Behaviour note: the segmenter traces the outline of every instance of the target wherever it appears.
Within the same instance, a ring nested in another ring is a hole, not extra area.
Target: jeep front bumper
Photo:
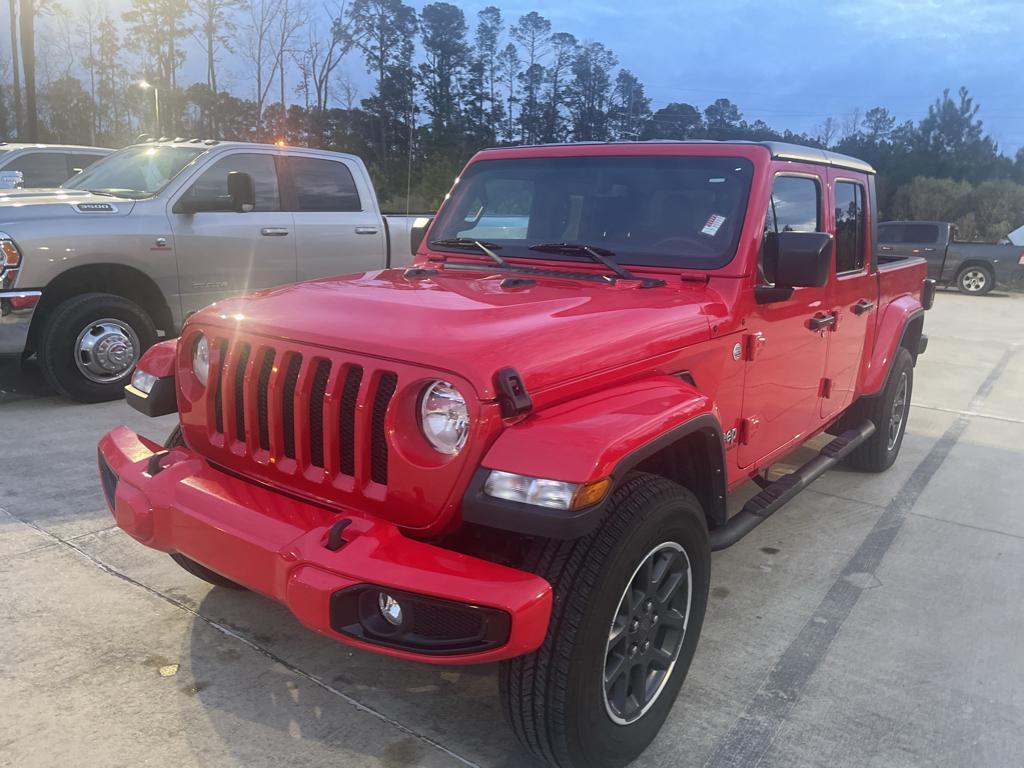
[[[408,538],[394,524],[354,510],[332,510],[294,498],[221,471],[187,448],[165,449],[122,426],[107,434],[99,443],[99,468],[105,496],[119,527],[145,545],[169,553],[179,553],[244,586],[285,604],[306,627],[345,643],[394,656],[440,664],[481,663],[514,657],[537,649],[545,637],[552,600],[550,584],[536,575]],[[382,621],[377,607],[380,594],[395,596],[405,609],[406,630]]]

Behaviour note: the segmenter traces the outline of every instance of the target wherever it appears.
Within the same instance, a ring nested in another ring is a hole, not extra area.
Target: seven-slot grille
[[[218,354],[211,367],[209,387],[213,401],[208,411],[213,440],[222,443],[237,456],[242,451],[258,463],[284,469],[285,460],[293,460],[301,472],[315,467],[324,470],[324,480],[340,477],[360,478],[387,485],[389,448],[385,420],[399,380],[396,373],[340,358],[336,353],[276,347],[256,341],[218,339],[210,345]]]

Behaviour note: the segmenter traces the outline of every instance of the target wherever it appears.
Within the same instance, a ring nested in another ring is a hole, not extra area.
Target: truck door
[[[943,271],[943,264],[947,250],[946,244],[942,242],[945,229],[936,223],[916,222],[891,223],[880,229],[879,242],[879,250],[883,255],[924,257],[928,265],[928,277],[939,280]]]
[[[797,444],[820,423],[818,412],[819,389],[825,366],[827,343],[826,332],[811,329],[811,318],[825,316],[827,288],[802,287],[793,289],[791,298],[758,305],[750,316],[744,341],[734,353],[745,356],[747,368],[744,385],[743,412],[739,438],[738,461],[740,468],[754,464],[784,447]],[[775,176],[764,231],[826,231],[823,213],[824,171],[814,166],[787,165],[787,171]],[[758,279],[762,285],[774,285],[774,275],[762,259]]]
[[[851,402],[868,338],[874,338],[867,330],[873,328],[878,296],[877,278],[869,255],[871,251],[867,179],[860,175],[842,176],[830,171],[831,214],[829,224],[834,233],[833,267],[828,288],[827,304],[834,320],[827,333],[828,347],[826,366],[821,388],[820,417],[826,419],[839,412]]]
[[[222,156],[205,169],[172,203],[170,216],[178,267],[182,309],[186,315],[222,298],[248,291],[294,282],[296,278],[295,240],[291,213],[283,209],[274,153],[241,152]],[[255,209],[247,213],[219,210],[184,213],[183,200],[208,202],[210,207],[222,207],[228,201],[227,176],[230,171],[246,172],[252,177],[255,189]]]
[[[350,164],[340,157],[336,160],[320,157],[293,155],[285,158],[290,187],[291,206],[297,234],[298,278],[303,280],[384,268],[386,260],[386,243],[382,220],[363,169],[355,164]],[[362,183],[356,184],[357,175]]]

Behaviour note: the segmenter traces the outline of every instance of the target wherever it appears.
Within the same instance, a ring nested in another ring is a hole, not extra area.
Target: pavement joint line
[[[760,765],[826,655],[845,621],[850,615],[864,590],[864,575],[874,575],[915,503],[970,423],[971,416],[961,414],[934,444],[884,510],[802,628],[775,663],[742,713],[716,745],[704,764],[706,768],[751,768]],[[968,406],[967,411],[979,411],[1018,348],[1016,344],[1006,350],[979,387]]]
[[[1024,535],[999,530],[948,519],[935,517],[921,512],[911,512],[908,514],[918,517],[929,520],[946,524],[1001,536],[1004,536],[1020,540],[1024,540]]]
[[[139,581],[113,567],[79,547],[73,539],[64,539],[41,527],[31,520],[22,519],[3,509],[12,519],[28,525],[53,540],[55,544],[67,547],[101,570],[134,586],[141,589],[202,621],[217,631],[240,642],[261,655],[287,669],[288,671],[339,698],[351,706],[448,755],[469,768],[481,768],[479,764],[465,758],[431,738],[415,731],[402,723],[363,703],[250,639],[239,632],[204,615],[177,599]]]
[[[977,411],[956,409],[939,406],[911,403],[912,408],[918,408],[948,413],[974,418],[981,418],[1002,421],[1012,423],[1024,424],[1024,419],[983,413]]]

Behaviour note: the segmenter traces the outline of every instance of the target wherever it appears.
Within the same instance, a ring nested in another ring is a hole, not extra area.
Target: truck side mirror
[[[788,232],[766,233],[764,247],[764,261],[766,277],[778,287],[786,288],[803,287],[822,287],[827,284],[831,269],[833,237],[829,234],[817,232]]]
[[[229,171],[227,178],[227,187],[233,210],[237,212],[251,212],[255,206],[255,194],[253,178],[247,173],[236,171]]]

